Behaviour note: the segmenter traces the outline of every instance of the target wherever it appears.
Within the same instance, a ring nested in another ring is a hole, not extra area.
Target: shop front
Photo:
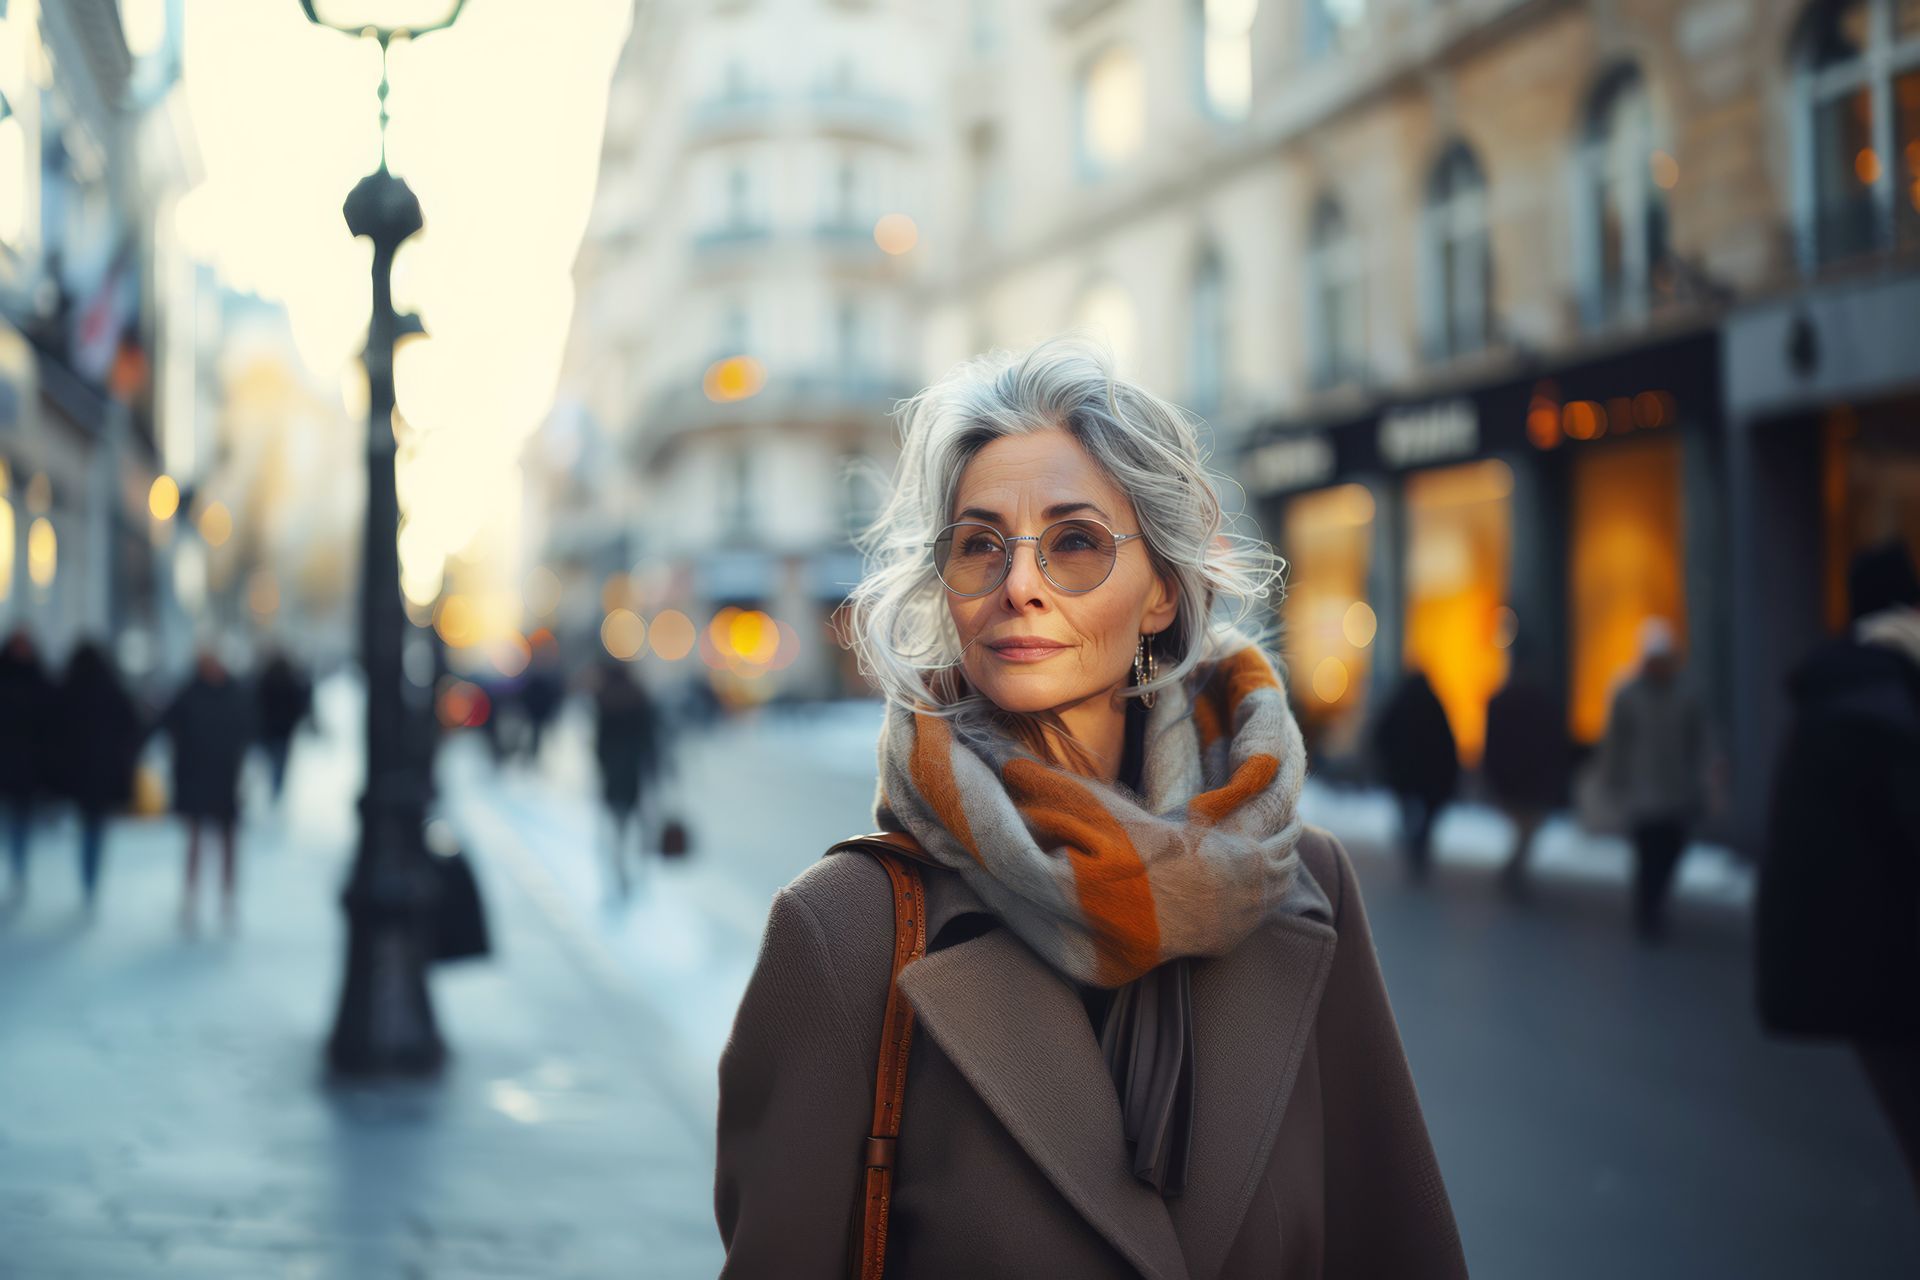
[[[1682,636],[1719,633],[1723,611],[1716,590],[1719,339],[1712,330],[1695,330],[1652,343],[1600,353],[1332,421],[1277,425],[1254,442],[1243,458],[1243,480],[1259,502],[1263,526],[1289,564],[1282,644],[1300,717],[1327,770],[1357,769],[1369,712],[1410,668],[1424,671],[1443,704],[1466,765],[1478,765],[1484,747],[1486,704],[1518,666],[1558,693],[1574,740],[1590,744],[1602,734],[1613,689],[1634,664],[1642,625],[1650,616],[1668,619]]]
[[[1734,804],[1743,846],[1760,847],[1773,765],[1790,714],[1784,683],[1792,668],[1820,641],[1845,629],[1850,617],[1846,570],[1857,551],[1898,539],[1920,560],[1920,273],[1833,283],[1735,313],[1727,325],[1725,362],[1732,510],[1733,670],[1735,712],[1730,750]]]

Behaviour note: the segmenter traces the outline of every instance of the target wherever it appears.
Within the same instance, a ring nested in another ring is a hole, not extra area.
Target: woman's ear
[[[1170,626],[1178,615],[1178,593],[1171,578],[1163,573],[1156,573],[1150,590],[1146,608],[1142,618],[1141,631],[1147,634],[1158,634]]]

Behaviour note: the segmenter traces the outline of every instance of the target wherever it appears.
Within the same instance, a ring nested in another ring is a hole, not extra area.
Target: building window
[[[1214,246],[1208,245],[1199,256],[1191,285],[1191,323],[1189,369],[1189,395],[1192,407],[1202,413],[1215,412],[1225,399],[1227,334],[1225,274],[1220,254]]]
[[[1199,80],[1202,101],[1209,115],[1223,121],[1245,120],[1250,110],[1252,91],[1252,27],[1259,0],[1193,0],[1198,29],[1197,47]]]
[[[1668,256],[1666,192],[1677,179],[1677,166],[1659,139],[1652,104],[1638,69],[1624,66],[1604,80],[1592,99],[1579,158],[1583,301],[1588,324],[1600,325],[1642,314],[1648,306],[1652,282]]]
[[[859,304],[851,299],[843,299],[835,307],[834,326],[837,368],[843,377],[852,377],[863,365],[861,314]]]
[[[1097,178],[1130,162],[1138,153],[1144,140],[1146,120],[1144,71],[1138,57],[1123,46],[1112,46],[1090,59],[1082,71],[1077,90],[1077,133],[1080,171],[1085,178]]]
[[[992,125],[980,125],[971,134],[969,149],[969,231],[980,243],[991,244],[999,241],[1004,226],[1006,193],[998,133]]]
[[[1137,317],[1132,297],[1122,285],[1110,280],[1104,280],[1093,284],[1083,291],[1073,311],[1072,324],[1108,346],[1122,374],[1131,371],[1137,347]]]
[[[1360,243],[1339,203],[1330,196],[1321,198],[1313,216],[1309,254],[1310,312],[1309,320],[1311,377],[1314,385],[1321,388],[1364,378],[1366,335],[1365,285],[1366,276]]]
[[[1920,4],[1912,0],[1825,0],[1808,11],[1796,42],[1798,118],[1798,181],[1802,258],[1810,266],[1889,247],[1920,247]]]
[[[1486,347],[1491,331],[1491,260],[1486,180],[1471,150],[1463,143],[1454,144],[1436,166],[1429,181],[1423,222],[1426,277],[1422,294],[1427,347],[1431,357],[1443,359],[1476,352]]]
[[[733,230],[744,229],[752,223],[752,181],[750,172],[744,164],[734,163],[727,171],[725,200],[726,204],[726,225]]]
[[[1310,53],[1318,55],[1347,51],[1357,47],[1364,42],[1368,17],[1368,0],[1306,0],[1306,46]]]
[[[717,349],[716,358],[722,359],[747,354],[751,348],[751,334],[750,315],[746,304],[738,299],[725,304],[721,312],[717,335]]]

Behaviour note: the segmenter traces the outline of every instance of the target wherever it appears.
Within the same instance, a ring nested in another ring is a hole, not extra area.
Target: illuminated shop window
[[[1491,460],[1414,474],[1406,481],[1406,633],[1403,651],[1406,663],[1425,671],[1448,716],[1464,765],[1477,765],[1484,747],[1486,704],[1505,681],[1515,620],[1508,604],[1511,563],[1513,477],[1505,462]]]

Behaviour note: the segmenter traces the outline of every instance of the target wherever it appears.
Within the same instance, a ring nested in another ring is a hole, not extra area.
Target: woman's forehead
[[[1122,494],[1081,445],[1064,431],[1052,429],[998,438],[982,448],[963,470],[957,490],[958,505],[991,505],[990,499],[1011,503],[1022,501],[1041,507],[1066,502],[1094,502],[1115,516],[1126,504]]]

